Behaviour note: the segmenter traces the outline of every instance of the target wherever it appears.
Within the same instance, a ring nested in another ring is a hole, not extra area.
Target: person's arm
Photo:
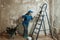
[[[22,18],[26,17],[24,16],[26,15],[22,15]]]
[[[18,23],[22,23],[23,19],[24,21],[24,16],[25,15],[21,16],[15,21]]]
[[[33,20],[33,17],[30,18]]]

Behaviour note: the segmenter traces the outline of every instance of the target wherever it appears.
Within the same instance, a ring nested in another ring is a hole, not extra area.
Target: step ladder
[[[46,34],[45,22],[44,22],[44,17],[45,15],[44,14],[46,14],[47,20],[48,21],[48,25],[49,25],[49,31],[51,36],[52,36],[52,31],[51,31],[51,27],[49,22],[48,15],[47,15],[46,9],[47,9],[47,4],[45,3],[42,5],[41,10],[39,13],[38,17],[37,18],[35,26],[32,32],[32,38],[33,38],[33,40],[37,40],[39,35],[40,31],[44,31],[44,33],[45,35],[48,35]],[[35,38],[33,38],[33,34],[35,34],[36,36]],[[41,27],[44,27],[43,30],[41,30]],[[44,11],[43,11],[43,8],[44,8]],[[36,26],[39,25],[39,27]],[[38,22],[40,22],[38,23]],[[42,26],[42,25],[44,25]],[[45,6],[45,7],[44,6]],[[45,13],[44,13],[45,12]]]

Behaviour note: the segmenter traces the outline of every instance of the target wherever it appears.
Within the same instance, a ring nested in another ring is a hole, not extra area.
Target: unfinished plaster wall
[[[9,26],[13,25],[13,21],[17,20],[17,19],[27,12],[29,10],[33,10],[33,12],[32,16],[35,16],[40,10],[39,11],[41,4],[43,4],[45,2],[49,3],[48,2],[48,0],[0,0],[0,15],[1,13],[0,23],[1,31],[5,30],[7,26],[8,27],[11,27]],[[29,28],[29,32],[30,32],[33,22],[30,22],[29,26],[28,30]],[[42,31],[41,34],[43,33]],[[49,14],[49,11],[48,12]],[[47,26],[46,27],[47,29]]]
[[[37,0],[0,0],[0,12],[1,16],[0,21],[1,19],[0,24],[1,31],[2,31],[6,29],[6,27],[11,27],[9,26],[13,25],[13,21],[18,19],[20,17],[27,12],[27,11],[32,9],[34,11],[34,15],[36,13],[38,9],[35,8],[37,8],[37,4],[39,4],[35,1]],[[35,11],[36,11],[36,12],[35,13]]]
[[[54,11],[53,9],[54,13],[54,28],[56,28],[58,34],[60,31],[59,32],[60,28],[60,0],[54,0]]]
[[[60,40],[59,33],[60,35],[60,0],[50,0],[50,17],[52,28],[52,33],[54,38],[58,40]]]
[[[11,21],[13,21],[12,17],[16,16],[14,17],[17,18],[15,17],[19,14],[16,14],[20,12],[16,12],[20,10],[18,9],[22,7],[20,7],[21,1],[18,2],[20,3],[18,3],[13,0],[0,0],[0,4],[2,4],[0,6],[1,10],[0,8],[1,12],[1,29],[2,31],[6,29],[6,27],[13,25],[11,23]],[[21,15],[21,14],[20,13],[20,15]]]

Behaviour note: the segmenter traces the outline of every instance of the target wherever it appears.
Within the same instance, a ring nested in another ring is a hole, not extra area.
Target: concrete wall
[[[41,5],[42,4],[45,2],[49,3],[48,2],[48,0],[0,0],[0,16],[1,14],[0,21],[0,25],[1,29],[0,30],[2,31],[6,29],[6,27],[9,27],[13,25],[15,26],[16,25],[12,23],[24,14],[29,10],[33,10],[35,12],[31,15],[34,16],[40,11],[39,9],[41,8],[39,8]],[[33,22],[30,22],[29,26],[30,25],[28,29],[29,29],[29,33],[30,32]],[[42,31],[41,34],[43,33]],[[49,6],[49,5],[48,4],[48,6]],[[48,9],[49,9],[49,8],[48,7]],[[49,14],[49,11],[48,12]],[[20,20],[20,22],[21,22],[21,21]],[[46,28],[47,28],[47,27],[46,26]]]
[[[60,0],[50,0],[50,7],[49,5],[50,9],[50,16],[52,28],[53,37],[56,39],[57,37],[57,40],[60,40],[59,33],[60,35]]]
[[[34,12],[35,15],[36,11],[35,13],[37,6],[37,2],[34,0],[28,0],[30,1],[26,0],[0,0],[0,12],[1,16],[0,21],[0,26],[2,31],[6,29],[6,27],[13,25],[13,21],[16,20],[24,14],[29,10],[32,9]]]
[[[53,13],[52,15],[54,15],[53,18],[54,19],[53,22],[53,27],[56,28],[58,34],[59,33],[60,27],[60,1],[59,3],[60,0],[54,0],[53,2],[53,6],[52,4],[53,8],[52,14]]]

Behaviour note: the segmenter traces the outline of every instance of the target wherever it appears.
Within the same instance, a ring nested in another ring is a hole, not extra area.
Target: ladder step
[[[38,20],[37,23],[41,23],[42,20]]]
[[[40,28],[36,28],[34,29],[38,29]]]
[[[33,33],[37,34],[39,33],[35,31]],[[39,31],[43,31],[45,30],[41,30]]]
[[[38,20],[42,20],[40,17]]]
[[[32,32],[36,34],[38,33],[36,32]]]
[[[38,23],[37,25],[42,25]]]

